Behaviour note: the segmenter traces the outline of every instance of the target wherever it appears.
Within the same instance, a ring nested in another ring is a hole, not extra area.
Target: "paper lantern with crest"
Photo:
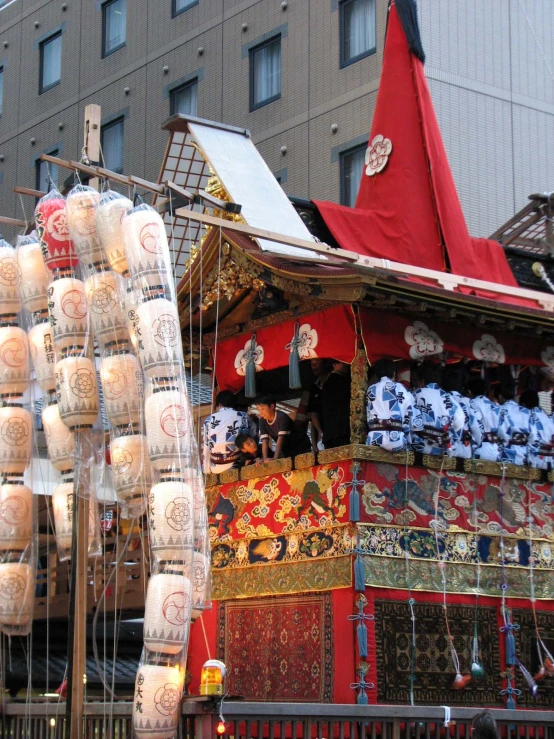
[[[142,375],[136,355],[129,353],[129,342],[114,342],[113,346],[106,346],[106,354],[100,362],[100,374],[104,398],[104,405],[109,422],[115,426],[131,426],[140,423],[143,394]]]
[[[82,281],[73,277],[63,277],[52,282],[48,289],[49,300],[48,305],[55,346],[57,350],[76,345],[85,347],[88,333],[88,308],[84,285]]]
[[[133,707],[133,722],[136,739],[174,739],[178,729],[181,699],[184,685],[184,670],[180,665],[170,666],[151,664],[144,664],[139,667],[136,680]]]
[[[143,297],[136,310],[137,323],[136,328],[138,339],[138,353],[145,376],[149,378],[154,378],[162,376],[178,377],[182,363],[182,347],[178,313],[175,304],[164,296],[160,291],[156,291]]]
[[[192,423],[190,405],[187,395],[178,382],[172,378],[159,378],[155,382],[150,394],[145,403],[146,432],[148,441],[151,464],[156,469],[162,471],[171,471],[186,466],[192,453],[190,446],[190,438],[192,431]]]
[[[110,447],[111,463],[115,489],[117,498],[121,505],[127,508],[131,517],[137,517],[144,512],[147,497],[150,492],[152,483],[151,476],[151,468],[146,437],[138,432],[138,427],[123,431],[119,436],[112,435]]]
[[[96,227],[96,211],[101,195],[93,188],[79,184],[74,187],[67,196],[66,207],[66,214],[69,233],[80,261],[85,265],[91,265],[103,261],[104,257]]]
[[[192,588],[190,580],[178,572],[165,571],[151,576],[149,581],[144,614],[144,643],[148,650],[155,653],[175,655],[186,649],[188,642],[192,597]]]
[[[53,467],[60,472],[66,472],[73,469],[75,461],[75,441],[74,434],[61,419],[58,405],[55,399],[49,402],[43,409],[42,414],[42,421],[45,433],[48,456]]]
[[[31,489],[23,483],[22,478],[8,478],[0,484],[0,553],[11,552],[24,552],[31,543],[33,532],[33,495]]]
[[[70,270],[78,266],[78,258],[70,238],[66,212],[66,201],[57,189],[52,189],[49,193],[40,199],[35,210],[35,217],[37,228],[37,232],[41,246],[45,263],[49,270],[53,271],[62,270]]]
[[[60,561],[64,561],[71,558],[73,524],[74,491],[73,474],[62,475],[60,484],[56,486],[52,494],[52,506],[57,547]],[[88,536],[89,550],[89,556],[95,556],[99,554],[98,549],[99,528],[98,505],[94,495],[89,502]]]
[[[28,338],[27,333],[18,326],[12,323],[0,326],[0,395],[22,395],[28,387],[30,371]]]
[[[114,191],[109,190],[103,194],[96,212],[96,222],[97,230],[103,250],[112,269],[119,274],[128,275],[129,271],[123,243],[122,222],[127,212],[133,208],[133,204],[129,199]]]
[[[28,331],[29,347],[37,382],[40,388],[48,393],[54,392],[55,387],[55,353],[54,348],[53,331],[47,313]]]
[[[19,311],[21,306],[18,288],[18,270],[15,249],[0,237],[0,316],[15,316]]]
[[[62,352],[62,359],[56,363],[56,392],[60,416],[65,425],[72,430],[92,427],[99,413],[99,398],[95,367],[93,361],[86,356],[82,355],[80,348],[65,348]]]
[[[30,632],[32,624],[32,611],[34,603],[35,575],[33,567],[29,564],[21,562],[2,562],[0,566],[0,630],[7,635],[16,636],[23,636]]]
[[[172,476],[162,476],[160,482],[152,487],[149,499],[150,548],[160,560],[172,560],[179,561],[184,560],[187,556],[186,552],[192,550],[194,543],[194,500],[193,493],[189,485]]]
[[[123,308],[119,296],[120,286],[118,277],[115,272],[103,268],[89,275],[85,282],[85,291],[88,302],[91,320],[94,333],[102,349],[107,343],[129,339]]]
[[[163,219],[151,206],[142,203],[127,212],[123,220],[122,227],[123,242],[129,270],[132,277],[142,287],[168,284],[171,279],[171,264],[169,258],[168,242]]]
[[[189,571],[188,566],[185,569],[185,575],[188,576],[192,584],[192,618],[196,618],[200,616],[202,612],[206,607],[206,603],[208,599],[208,593],[210,585],[210,561],[208,556],[201,551],[195,550],[193,559]]]
[[[48,305],[47,290],[51,276],[45,265],[41,247],[34,231],[32,234],[18,237],[16,245],[16,258],[19,271],[19,290],[24,308],[30,313],[34,313],[47,310]]]
[[[23,475],[31,462],[32,442],[32,432],[33,428],[31,414],[22,405],[11,403],[0,406],[0,474],[5,476],[14,475]]]

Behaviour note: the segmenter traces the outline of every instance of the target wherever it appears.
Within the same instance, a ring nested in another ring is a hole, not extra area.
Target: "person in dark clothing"
[[[321,394],[322,388],[329,376],[331,368],[328,359],[315,358],[310,361],[311,370],[316,377],[315,381],[310,388],[307,413],[310,424],[310,434],[312,446],[312,450],[315,454],[318,450],[318,443],[323,441],[323,431],[321,417]]]
[[[350,394],[351,382],[349,364],[336,360],[332,360],[332,370],[329,376],[321,388],[320,399],[321,417],[323,432],[323,442],[326,449],[350,444]]]
[[[238,461],[237,466],[241,467],[250,465],[256,462],[261,461],[262,457],[261,447],[253,436],[244,433],[242,434],[238,434],[235,440],[235,447],[239,450],[240,454]]]
[[[275,450],[273,454],[273,459],[293,456],[310,451],[310,444],[307,434],[294,424],[290,416],[282,411],[277,411],[275,400],[272,396],[267,395],[260,398],[257,402],[257,406],[260,418],[259,427],[259,437],[262,444],[262,452],[263,460],[266,461],[271,458],[270,449],[270,441],[275,442]]]

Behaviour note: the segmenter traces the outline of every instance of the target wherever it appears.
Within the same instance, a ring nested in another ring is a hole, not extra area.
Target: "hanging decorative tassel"
[[[349,504],[350,514],[349,518],[350,522],[355,523],[359,522],[360,518],[360,494],[358,488],[366,485],[365,480],[358,480],[358,475],[361,469],[359,463],[355,462],[352,466],[352,481],[346,484],[352,487],[349,498]]]
[[[514,631],[519,629],[519,625],[512,623],[510,613],[505,607],[503,610],[504,625],[499,630],[505,634],[506,665],[511,666],[515,665],[517,663],[516,650]]]
[[[463,675],[458,672],[454,680],[452,687],[456,690],[460,690],[466,687],[471,680],[472,675],[468,674]]]
[[[363,560],[359,553],[358,553],[354,562],[354,576],[355,592],[365,592],[365,576],[364,565]]]
[[[298,389],[302,388],[300,374],[300,365],[299,348],[301,344],[301,340],[299,336],[299,329],[300,325],[297,320],[294,325],[294,334],[292,340],[286,347],[290,349],[289,358],[289,389]]]
[[[350,684],[350,688],[357,691],[356,698],[356,704],[361,705],[368,705],[368,696],[366,691],[369,690],[374,689],[375,685],[371,682],[366,682],[366,676],[369,670],[369,664],[365,662],[361,662],[358,666],[356,670],[358,681]]]
[[[357,626],[357,634],[358,650],[360,658],[367,658],[368,654],[368,649],[367,628],[365,624],[361,618]]]
[[[538,694],[538,687],[533,677],[524,665],[517,659],[517,664],[529,688],[531,694],[535,699]]]
[[[477,623],[475,620],[474,629],[474,633],[472,649],[472,662],[471,666],[470,671],[472,678],[477,679],[482,679],[485,674],[484,668],[480,662],[479,655],[478,635],[477,630]]]
[[[245,371],[245,396],[248,398],[256,398],[256,334],[253,334],[251,339],[250,346],[246,355],[247,359]]]

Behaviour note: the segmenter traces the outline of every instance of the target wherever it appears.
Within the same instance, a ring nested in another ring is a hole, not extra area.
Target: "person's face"
[[[315,358],[310,360],[310,366],[313,373],[317,376],[319,376],[322,372],[323,367],[322,366],[323,364],[321,359],[319,358]]]
[[[244,442],[242,446],[242,451],[243,451],[250,454],[255,454],[257,451],[257,445],[254,439],[250,438],[249,438],[244,441]]]
[[[258,404],[258,410],[260,417],[266,420],[272,420],[275,414],[275,407],[272,403],[272,405],[262,404]]]
[[[333,367],[334,371],[341,374],[346,374],[348,370],[348,366],[347,364],[343,362],[337,361],[338,362],[334,362]]]

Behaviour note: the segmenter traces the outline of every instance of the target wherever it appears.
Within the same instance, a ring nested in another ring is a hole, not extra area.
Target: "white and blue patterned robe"
[[[528,464],[541,469],[552,469],[554,466],[554,419],[540,408],[536,408],[531,411],[530,436],[528,447]]]
[[[384,376],[380,381],[370,386],[367,391],[366,398],[367,404],[366,409],[369,432],[365,443],[372,446],[378,446],[388,451],[397,452],[406,449],[409,443],[414,407],[414,400],[412,394],[401,384],[396,382]]]
[[[223,408],[213,413],[203,424],[203,469],[205,473],[217,474],[232,468],[238,460],[240,453],[235,446],[235,439],[238,434],[243,433],[255,435],[255,429],[253,424],[246,413],[229,408]]]
[[[450,394],[455,402],[459,404],[464,414],[464,424],[462,434],[458,435],[451,432],[451,445],[449,451],[449,456],[464,458],[471,458],[473,454],[473,449],[481,444],[484,430],[483,423],[480,411],[472,405],[470,399],[462,395],[456,391],[452,391]]]
[[[416,406],[421,414],[422,427],[419,433],[414,435],[413,444],[415,449],[423,454],[434,455],[443,455],[449,453],[452,441],[457,441],[461,439],[464,426],[464,412],[458,403],[450,394],[443,390],[435,383],[430,383],[425,387],[417,390],[414,394]]]
[[[486,397],[482,395],[470,401],[474,411],[480,413],[481,418],[483,425],[483,436],[480,444],[476,444],[474,448],[474,458],[498,462],[501,458],[501,446],[498,432],[500,421],[500,406],[490,400]]]
[[[519,405],[515,400],[507,400],[500,408],[500,419],[498,435],[502,443],[501,456],[501,461],[519,465],[526,465],[529,439],[530,433],[531,411],[528,409]]]

